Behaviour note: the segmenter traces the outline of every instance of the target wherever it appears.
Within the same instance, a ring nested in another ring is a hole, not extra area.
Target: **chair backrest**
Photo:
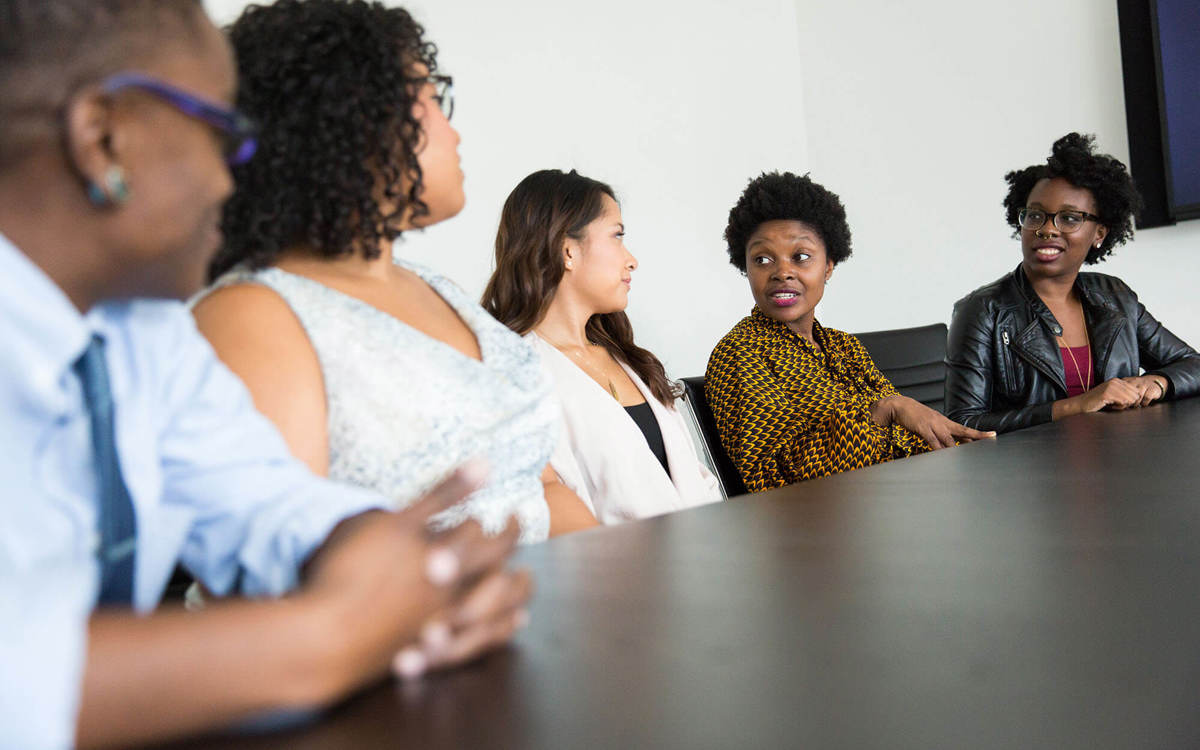
[[[723,448],[716,423],[707,401],[703,376],[682,378],[684,394],[691,413],[696,421],[696,427],[704,443],[727,498],[748,493],[738,471]]]
[[[863,344],[877,366],[902,395],[908,396],[944,414],[945,364],[947,325],[939,323],[920,327],[854,334]]]

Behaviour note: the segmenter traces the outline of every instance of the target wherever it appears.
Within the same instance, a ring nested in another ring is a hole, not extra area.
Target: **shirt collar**
[[[756,304],[751,311],[751,318],[759,327],[773,332],[779,335],[797,339],[804,342],[803,337],[796,334],[785,324],[766,315]],[[824,336],[822,328],[814,318],[813,325],[813,334],[824,346]]]
[[[61,289],[25,254],[0,233],[0,329],[5,331],[6,355],[12,354],[11,361],[20,365],[22,370],[45,379],[48,375],[56,378],[79,358],[90,339],[92,328]]]
[[[803,353],[809,355],[830,366],[841,354],[830,350],[828,338],[819,322],[813,319],[813,336],[821,345],[820,351],[810,342],[790,329],[787,325],[768,316],[756,305],[751,312],[751,320],[759,332],[776,346],[793,347]]]

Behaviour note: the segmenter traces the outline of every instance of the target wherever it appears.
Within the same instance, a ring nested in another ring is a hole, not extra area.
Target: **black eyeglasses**
[[[434,85],[435,91],[432,98],[437,102],[445,118],[449,121],[453,115],[454,109],[453,80],[451,76],[437,75],[426,77],[426,80]]]
[[[1039,230],[1049,218],[1052,222],[1054,227],[1064,234],[1070,234],[1081,228],[1087,220],[1100,222],[1100,217],[1086,212],[1070,210],[1062,210],[1054,213],[1032,208],[1022,208],[1017,215],[1020,228],[1033,231]]]
[[[186,115],[203,122],[215,129],[222,138],[222,149],[227,162],[232,166],[243,164],[253,156],[257,147],[255,128],[251,120],[241,113],[205,100],[157,79],[137,73],[118,73],[101,82],[101,89],[108,94],[127,89],[136,89],[151,94]]]

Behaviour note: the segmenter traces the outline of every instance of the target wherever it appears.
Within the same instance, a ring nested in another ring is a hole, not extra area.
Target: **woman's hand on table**
[[[1142,376],[1134,378],[1114,378],[1103,382],[1082,394],[1054,402],[1052,414],[1055,420],[1078,414],[1095,412],[1105,409],[1117,411],[1146,405],[1150,401],[1143,401],[1148,395],[1154,398],[1159,392],[1158,385],[1146,381],[1147,377],[1153,378],[1162,376]]]
[[[1142,375],[1120,379],[1133,388],[1141,395],[1136,407],[1144,407],[1166,397],[1168,385],[1165,377],[1161,375]]]
[[[893,395],[873,403],[870,410],[873,421],[882,426],[896,424],[919,436],[934,450],[953,446],[960,443],[995,437],[996,432],[983,432],[962,425],[947,418],[935,410],[909,397],[898,395]]]

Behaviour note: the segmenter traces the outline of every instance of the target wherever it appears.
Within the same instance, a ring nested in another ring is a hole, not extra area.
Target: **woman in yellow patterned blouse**
[[[850,233],[840,199],[804,175],[766,173],[751,182],[731,212],[725,234],[731,263],[747,276],[756,307],[717,344],[707,365],[706,390],[725,448],[752,493],[994,435],[967,428],[912,399],[900,395],[876,367],[862,344],[850,334],[821,326],[813,315],[836,264],[850,256]]]

